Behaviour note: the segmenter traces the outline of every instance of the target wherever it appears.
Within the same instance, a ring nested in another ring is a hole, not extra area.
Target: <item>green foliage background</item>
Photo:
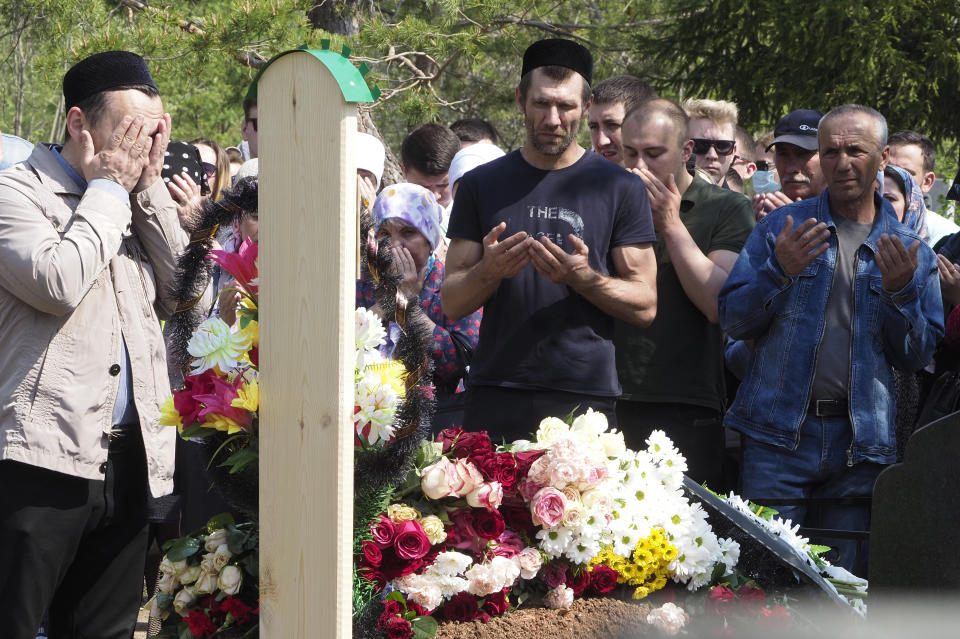
[[[326,38],[350,46],[355,62],[366,61],[373,70],[368,77],[385,91],[371,113],[387,142],[396,152],[405,133],[423,121],[448,122],[473,115],[493,121],[511,149],[522,143],[522,124],[513,101],[522,51],[531,41],[548,36],[575,38],[587,45],[595,55],[595,79],[628,72],[648,80],[661,94],[676,98],[700,96],[735,100],[741,109],[741,123],[753,131],[769,130],[780,116],[798,107],[826,108],[849,101],[873,105],[887,116],[892,130],[914,127],[939,142],[938,174],[953,176],[960,125],[954,106],[960,103],[960,1],[928,0],[906,3],[889,0],[861,0],[785,3],[772,0],[717,0],[709,3],[690,0],[425,0],[148,0],[5,0],[0,6],[0,129],[35,141],[61,139],[63,122],[59,80],[73,62],[93,52],[119,47],[136,51],[147,57],[174,120],[175,137],[187,139],[204,134],[226,145],[239,143],[240,103],[257,70],[246,62]],[[318,4],[325,16],[307,15]]]

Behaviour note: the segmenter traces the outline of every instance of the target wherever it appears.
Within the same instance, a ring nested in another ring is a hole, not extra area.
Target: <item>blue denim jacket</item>
[[[719,296],[719,324],[734,339],[755,339],[753,354],[736,398],[725,419],[725,424],[765,443],[795,449],[811,396],[817,352],[825,328],[824,314],[833,279],[838,244],[826,190],[821,196],[783,206],[761,220],[749,237]],[[912,231],[898,222],[890,203],[877,196],[882,208],[866,241],[857,251],[856,262],[849,390],[849,411],[854,438],[848,453],[848,464],[866,460],[882,463],[895,462],[895,406],[893,393],[892,366],[916,372],[929,362],[944,331],[941,295],[935,253]],[[798,225],[813,216],[830,228],[829,248],[796,277],[786,275],[774,254],[775,243],[789,213]],[[918,267],[910,284],[891,294],[882,288],[880,271],[874,257],[882,233],[897,235],[907,248],[919,240]]]

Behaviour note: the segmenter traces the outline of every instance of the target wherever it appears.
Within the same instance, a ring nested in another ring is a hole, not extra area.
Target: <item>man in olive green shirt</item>
[[[615,341],[618,373],[624,391],[617,405],[617,421],[631,448],[638,448],[654,428],[663,429],[687,458],[689,476],[716,489],[722,488],[724,435],[721,422],[725,399],[722,332],[718,324],[717,296],[754,224],[753,208],[744,196],[695,178],[684,168],[694,146],[687,133],[689,119],[679,106],[662,98],[642,104],[625,117],[622,134],[624,165],[642,178],[649,194],[657,240],[654,247],[658,263],[657,280],[658,311],[655,321],[646,329],[618,323]]]

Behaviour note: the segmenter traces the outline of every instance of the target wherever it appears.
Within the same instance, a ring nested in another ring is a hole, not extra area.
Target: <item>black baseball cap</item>
[[[774,131],[775,138],[766,148],[767,152],[775,145],[781,142],[795,145],[809,151],[813,151],[818,149],[817,133],[820,119],[825,115],[820,111],[808,109],[800,109],[792,112],[782,118],[777,124]]]

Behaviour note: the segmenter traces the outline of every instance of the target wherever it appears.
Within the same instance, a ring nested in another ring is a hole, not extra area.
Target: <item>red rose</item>
[[[250,360],[253,366],[259,367],[258,358],[258,346],[251,348],[248,354]]]
[[[519,532],[525,532],[528,536],[532,537],[536,526],[533,524],[531,514],[528,508],[522,506],[520,507],[515,506],[507,507],[501,506],[500,511],[508,527]]]
[[[394,546],[397,556],[402,559],[411,560],[419,559],[425,556],[430,549],[431,544],[421,524],[415,521],[405,521],[397,527],[397,531],[394,540]]]
[[[540,572],[539,576],[548,586],[549,588],[553,589],[568,582],[566,565],[558,562],[554,562],[546,565]]]
[[[599,595],[605,594],[610,592],[616,587],[619,574],[617,571],[603,564],[595,565],[590,574],[590,587],[591,591]]]
[[[537,459],[547,452],[543,450],[535,450],[515,453],[514,456],[517,463],[517,468],[518,478],[523,478],[528,475],[530,467]]]
[[[452,621],[471,621],[477,618],[479,610],[475,597],[467,592],[460,592],[447,601],[443,609],[443,613],[445,618]]]
[[[455,427],[442,430],[436,437],[434,440],[442,445],[442,451],[444,454],[448,453],[456,441],[462,436],[464,432],[462,427]]]
[[[487,597],[483,607],[484,611],[488,612],[492,616],[503,616],[511,606],[507,597],[508,588]]]
[[[396,615],[400,615],[404,612],[403,605],[398,601],[394,599],[390,599],[385,601],[384,602],[384,610],[383,615],[391,616]]]
[[[377,568],[381,565],[383,557],[382,552],[378,546],[371,541],[365,541],[362,548],[363,554],[363,560],[366,566]]]
[[[452,445],[453,457],[458,459],[461,458],[472,457],[484,452],[492,450],[492,444],[486,431],[473,432],[464,430]]]
[[[707,608],[719,616],[727,616],[731,611],[732,603],[736,598],[735,593],[729,588],[722,586],[716,586],[710,590],[707,604]]]
[[[384,573],[373,568],[362,567],[359,571],[362,578],[372,584],[373,584],[377,591],[381,590],[385,587],[388,580]]]
[[[783,630],[789,628],[791,620],[786,608],[782,606],[778,605],[771,609],[762,609],[758,617],[760,622],[759,627],[768,630]]]
[[[496,481],[500,483],[504,490],[508,490],[516,484],[518,477],[518,464],[514,455],[509,453],[496,453],[491,449],[472,456],[469,458],[477,467],[487,481]]]
[[[480,449],[468,456],[468,460],[472,462],[477,467],[486,482],[495,481],[496,473],[498,465],[497,454],[491,449]]]
[[[417,617],[430,616],[431,611],[427,610],[419,604],[412,601],[408,601],[407,604],[408,609],[414,612]]]
[[[738,592],[740,605],[743,612],[750,616],[757,616],[766,606],[766,593],[761,589],[750,586],[742,586]]]
[[[475,513],[473,508],[464,508],[448,513],[454,528],[459,537],[464,540],[472,540],[473,537],[478,536],[474,526]],[[477,509],[477,513],[486,509]],[[448,531],[448,538],[450,533],[452,531]]]
[[[396,535],[396,525],[386,515],[381,514],[378,519],[370,525],[373,542],[382,549],[390,546],[394,543],[394,539]]]
[[[394,549],[385,549],[383,552],[383,560],[379,569],[387,581],[392,580],[398,577],[415,573],[421,569],[425,564],[422,558],[411,560],[407,560],[398,556]]]
[[[410,622],[402,617],[394,616],[386,623],[383,629],[388,639],[410,639],[413,635],[412,627]]]
[[[479,537],[486,540],[493,540],[499,538],[505,529],[505,521],[499,512],[495,510],[477,509],[473,518],[473,527]]]
[[[572,574],[568,573],[568,577],[565,585],[571,589],[576,597],[580,597],[585,590],[591,583],[591,577],[589,572],[584,569]]]
[[[210,636],[219,629],[208,616],[201,611],[197,610],[192,610],[188,616],[184,620],[187,624],[193,636],[206,638]]]

